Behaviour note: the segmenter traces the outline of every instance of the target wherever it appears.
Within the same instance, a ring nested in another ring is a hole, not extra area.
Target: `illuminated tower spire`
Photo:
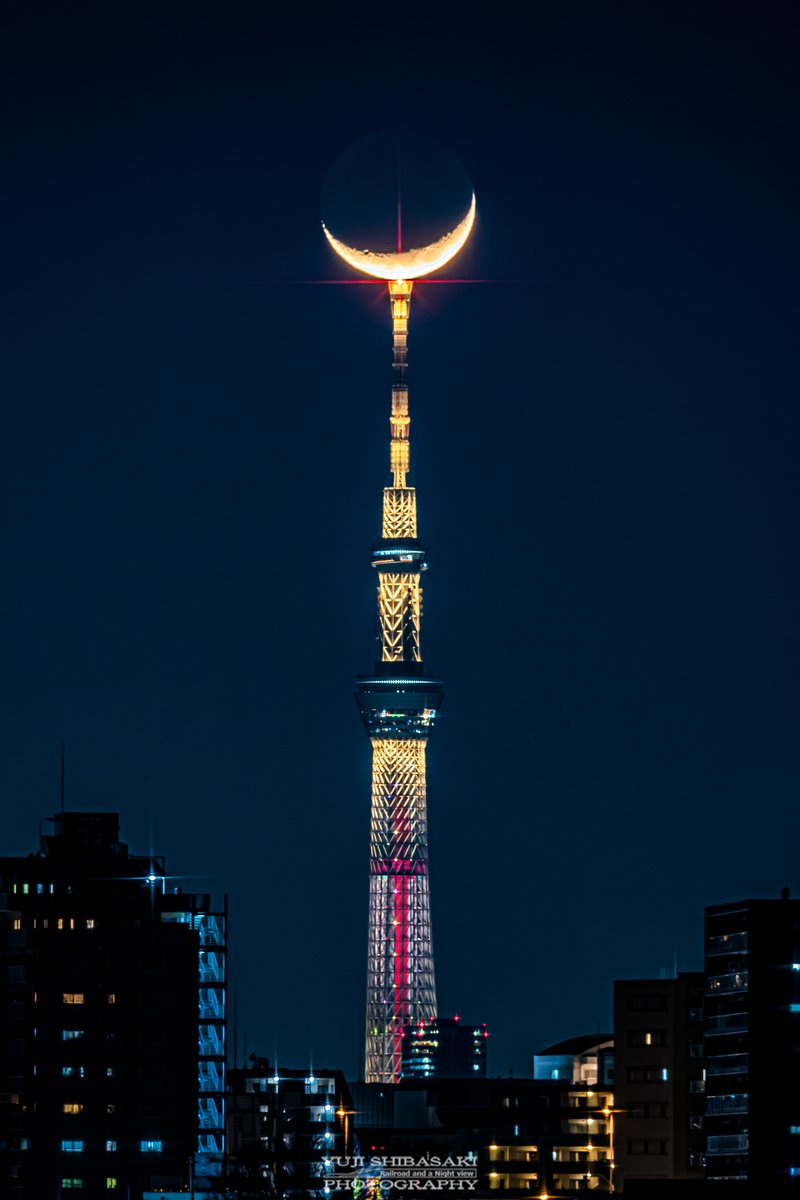
[[[390,484],[383,492],[382,536],[372,551],[372,564],[378,575],[377,595],[380,632],[380,657],[371,676],[357,677],[356,698],[373,750],[365,1081],[393,1083],[400,1077],[402,1026],[435,1017],[436,1005],[429,894],[425,748],[444,694],[440,682],[424,673],[421,651],[421,572],[427,568],[425,549],[417,537],[416,490],[409,485],[409,411],[406,373],[408,324],[413,279],[437,269],[455,255],[470,234],[475,214],[474,196],[467,214],[455,229],[431,246],[394,254],[375,254],[346,247],[325,230],[330,244],[351,266],[388,281],[393,326],[394,370],[390,424]]]

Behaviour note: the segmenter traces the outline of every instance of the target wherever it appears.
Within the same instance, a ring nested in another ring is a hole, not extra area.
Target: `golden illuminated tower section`
[[[430,913],[425,757],[427,744],[443,694],[442,684],[425,673],[421,652],[421,574],[427,567],[424,548],[417,536],[416,490],[409,485],[409,409],[406,370],[409,313],[413,278],[429,273],[450,260],[470,235],[475,213],[474,196],[467,214],[456,229],[431,246],[395,254],[374,254],[349,248],[325,231],[331,245],[351,266],[388,281],[393,330],[393,379],[390,424],[390,485],[384,489],[381,538],[373,549],[372,564],[378,575],[377,593],[381,652],[371,676],[357,677],[356,698],[372,747],[372,787],[365,1081],[394,1083],[400,1078],[403,1025],[429,1020],[437,1015]]]

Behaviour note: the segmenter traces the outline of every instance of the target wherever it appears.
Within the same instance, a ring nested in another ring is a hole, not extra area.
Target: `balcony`
[[[706,1036],[748,1032],[749,1024],[748,1013],[736,1013],[713,1016],[709,1016],[706,1027]]]
[[[708,995],[716,995],[746,991],[748,987],[748,970],[744,970],[720,975],[708,976]]]
[[[748,1152],[749,1135],[747,1133],[731,1135],[709,1135],[707,1139],[706,1155],[727,1155]]]
[[[741,1054],[721,1055],[714,1058],[709,1058],[706,1070],[707,1077],[727,1075],[748,1074],[748,1056],[745,1052]]]
[[[748,1112],[748,1102],[749,1098],[747,1093],[707,1096],[707,1115],[744,1114]]]
[[[706,939],[705,948],[706,957],[727,954],[747,953],[748,947],[748,932],[742,931],[728,934],[713,936]]]

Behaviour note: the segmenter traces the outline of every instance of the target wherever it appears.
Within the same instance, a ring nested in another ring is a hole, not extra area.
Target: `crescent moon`
[[[386,281],[410,280],[427,275],[438,270],[455,257],[465,244],[473,228],[476,212],[476,200],[473,192],[469,209],[464,217],[455,228],[427,246],[394,253],[384,253],[350,247],[336,238],[323,223],[323,230],[331,247],[348,265],[368,275]]]

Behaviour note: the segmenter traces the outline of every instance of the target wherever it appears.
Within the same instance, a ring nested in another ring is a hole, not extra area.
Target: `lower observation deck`
[[[379,674],[357,677],[355,698],[367,732],[370,738],[412,739],[427,739],[432,730],[435,719],[442,706],[444,691],[441,681],[414,674],[414,669],[419,668],[420,664],[379,664],[384,671],[388,665],[397,670],[397,674]]]

